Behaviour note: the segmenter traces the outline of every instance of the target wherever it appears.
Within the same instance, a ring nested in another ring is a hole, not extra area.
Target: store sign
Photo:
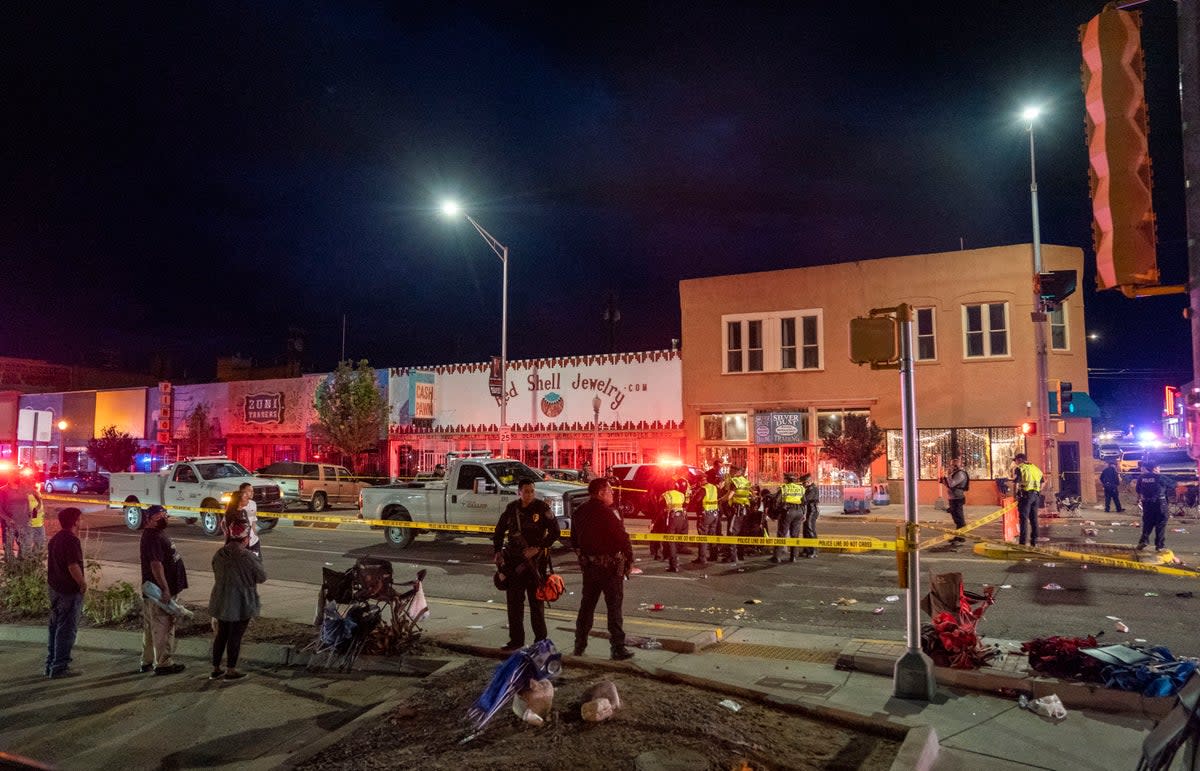
[[[273,392],[271,393],[258,393],[247,395],[244,401],[244,422],[251,424],[278,424],[284,421],[284,400],[282,392]]]
[[[755,442],[759,444],[793,444],[807,441],[806,432],[807,412],[772,412],[770,413],[757,413],[754,417],[754,427]]]
[[[434,415],[434,387],[433,383],[414,382],[414,390],[413,419],[432,419]]]
[[[503,390],[502,385],[503,378],[502,367],[502,363],[500,357],[492,357],[489,368],[489,374],[488,381],[489,393],[492,397],[499,398]]]
[[[174,402],[174,396],[171,382],[164,381],[159,383],[158,390],[159,396],[158,415],[156,435],[156,441],[160,444],[169,444],[172,439],[172,425]]]

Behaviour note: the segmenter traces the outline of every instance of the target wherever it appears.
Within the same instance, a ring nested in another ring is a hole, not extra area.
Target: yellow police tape
[[[962,528],[956,529],[948,529],[921,523],[920,528],[940,531],[942,534],[921,542],[917,546],[917,550],[923,550],[949,541],[954,538],[968,534],[976,529],[1001,519],[1008,512],[1015,509],[1015,502],[1011,502],[1001,508],[985,516],[972,521]]]
[[[1075,551],[1025,546],[982,539],[978,539],[973,551],[981,556],[997,559],[1020,559],[1026,556],[1049,557],[1061,560],[1069,560],[1087,564],[1184,577],[1200,578],[1200,569],[1183,566],[1146,563],[1133,560]]]

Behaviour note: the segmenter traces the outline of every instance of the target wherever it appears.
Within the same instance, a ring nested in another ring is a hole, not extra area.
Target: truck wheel
[[[222,534],[220,526],[222,515],[211,512],[204,512],[200,515],[199,520],[202,530],[206,535],[215,537]],[[206,509],[218,509],[222,507],[218,501],[211,499],[205,499],[201,504],[201,508]]]
[[[325,493],[321,492],[315,492],[312,498],[309,507],[312,512],[320,512],[326,509],[327,503],[327,498]]]
[[[259,533],[267,532],[275,528],[280,520],[276,519],[265,519],[260,517],[257,521],[257,529]]]
[[[128,528],[132,530],[137,530],[141,528],[143,517],[143,510],[134,502],[127,502],[124,512],[124,519]]]
[[[408,547],[416,536],[416,529],[408,527],[384,527],[385,542],[390,546],[401,549]],[[402,509],[390,509],[384,512],[384,519],[393,520],[411,521],[410,515]]]

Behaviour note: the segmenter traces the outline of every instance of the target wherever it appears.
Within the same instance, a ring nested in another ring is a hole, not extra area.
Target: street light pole
[[[69,425],[65,419],[60,419],[57,424],[59,432],[58,468],[60,476],[64,471],[65,439],[64,434]]]
[[[1032,228],[1033,310],[1031,315],[1035,335],[1037,418],[1041,448],[1041,462],[1047,489],[1052,493],[1057,487],[1057,480],[1053,470],[1055,464],[1051,456],[1052,440],[1049,413],[1047,343],[1046,327],[1047,315],[1039,293],[1038,277],[1043,271],[1037,186],[1034,123],[1041,111],[1037,108],[1028,108],[1023,112],[1029,135],[1030,161],[1030,185]]]
[[[599,461],[598,452],[599,416],[600,409],[602,405],[602,401],[601,396],[597,395],[593,397],[592,403],[594,414],[594,431],[593,444],[592,467],[593,474],[596,474],[602,467]]]

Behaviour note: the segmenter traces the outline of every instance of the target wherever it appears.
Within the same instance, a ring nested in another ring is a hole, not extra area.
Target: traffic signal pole
[[[1044,268],[1042,260],[1034,136],[1034,124],[1032,119],[1028,123],[1031,179],[1030,187],[1032,224],[1032,287],[1033,309],[1031,315],[1034,328],[1036,365],[1035,386],[1037,417],[1041,467],[1046,481],[1045,491],[1052,495],[1058,487],[1052,456],[1054,441],[1049,421],[1047,339],[1046,331],[1047,317],[1040,290],[1039,277]]]

